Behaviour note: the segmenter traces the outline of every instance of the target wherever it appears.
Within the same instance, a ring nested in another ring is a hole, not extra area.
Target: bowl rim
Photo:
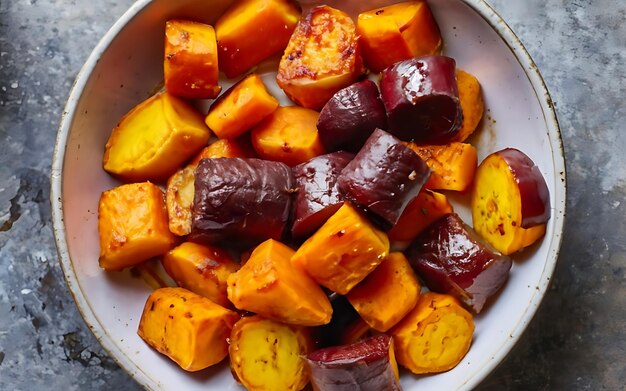
[[[66,283],[77,307],[84,321],[103,348],[115,362],[142,386],[149,389],[162,389],[161,385],[135,364],[117,345],[99,321],[94,310],[85,298],[70,256],[64,221],[62,190],[63,186],[63,168],[69,132],[75,116],[77,107],[91,74],[101,57],[121,30],[150,4],[154,0],[137,0],[110,28],[97,44],[78,73],[69,94],[67,102],[62,113],[53,155],[50,178],[50,197],[53,227],[58,256]],[[472,389],[485,379],[504,359],[518,341],[537,311],[550,285],[552,276],[555,269],[562,241],[566,202],[566,170],[562,137],[553,102],[543,79],[535,63],[521,41],[497,12],[484,0],[459,0],[467,5],[487,22],[503,40],[524,70],[538,99],[547,127],[555,176],[555,195],[555,204],[552,208],[553,212],[554,235],[550,239],[547,258],[539,284],[509,339],[476,372],[461,388]]]

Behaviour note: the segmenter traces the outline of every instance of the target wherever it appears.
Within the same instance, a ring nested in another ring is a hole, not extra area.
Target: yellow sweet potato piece
[[[440,50],[442,41],[439,28],[426,1],[422,0],[404,2],[376,9],[359,14],[356,27],[363,50],[365,65],[374,72],[379,72],[396,62],[424,55],[437,54]]]
[[[469,349],[474,331],[474,325],[472,317],[468,311],[464,309],[456,299],[451,296],[430,292],[421,295],[415,308],[395,327],[391,331],[395,344],[395,352],[398,362],[415,374],[421,374],[443,372],[455,367],[465,355]]]
[[[333,215],[308,240],[304,242],[293,256],[291,260],[294,265],[302,269],[318,283],[337,293],[345,295],[357,284],[361,281],[385,259],[389,252],[389,241],[385,233],[377,229],[349,203],[345,204]]]
[[[232,306],[227,296],[227,280],[228,276],[238,270],[239,266],[227,252],[213,246],[205,246],[190,242],[185,242],[168,252],[163,258],[163,266],[167,273],[179,286],[205,297],[226,308]]]
[[[286,323],[307,326],[314,326],[328,323],[331,319],[332,309],[330,302],[320,287],[305,273],[291,265],[290,260],[294,252],[291,248],[277,241],[270,239],[257,246],[241,269],[228,277],[228,297],[237,309],[250,311],[271,319]]]
[[[459,98],[463,114],[463,119],[461,127],[457,134],[453,137],[452,141],[463,142],[476,130],[482,118],[484,111],[484,102],[482,96],[480,83],[476,77],[465,71],[458,69],[456,74]]]
[[[148,298],[142,314],[138,329],[138,335],[153,348],[170,358],[186,371],[198,371],[220,362],[228,355],[228,344],[227,340],[234,325],[240,318],[238,314],[222,307],[208,299],[181,288],[162,288],[154,291]]]
[[[426,189],[422,189],[418,194],[407,206],[400,217],[398,221],[388,233],[389,239],[393,242],[407,244],[414,239],[431,224],[443,216],[453,212],[453,208],[444,194],[439,193]]]
[[[189,165],[179,170],[168,179],[166,190],[166,203],[169,219],[168,223],[170,231],[176,235],[181,236],[187,235],[191,232],[192,214],[192,209],[194,198],[194,177],[195,165]]]
[[[166,22],[165,37],[164,80],[165,87],[169,93],[181,97],[195,99],[214,99],[222,89],[218,83],[219,74],[216,35],[212,26],[187,20],[171,20]]]
[[[205,119],[205,124],[220,138],[231,139],[239,136],[251,128],[273,112],[278,107],[279,103],[267,90],[260,77],[256,74],[250,74],[236,84],[218,99],[212,105]]]
[[[103,192],[100,198],[98,210],[98,227],[100,243],[100,250],[99,265],[106,270],[119,270],[132,266],[156,256],[162,255],[174,245],[174,238],[169,230],[163,192],[154,184],[147,182],[123,185]]]
[[[305,356],[313,350],[313,343],[309,331],[306,327],[282,324],[278,322],[258,316],[244,317],[236,323],[231,333],[229,350],[231,371],[248,391],[297,391],[302,389],[309,383],[309,373],[305,363]]]
[[[223,157],[228,158],[254,158],[258,157],[252,146],[249,135],[247,134],[234,139],[218,139],[206,147],[194,158],[190,164],[197,166],[201,159],[206,158],[219,158]]]
[[[273,55],[279,53],[285,48],[301,14],[300,6],[293,0],[236,0],[219,19],[215,25],[218,43],[220,69],[230,78],[240,75],[253,66]]]
[[[420,286],[406,257],[401,252],[393,252],[361,282],[352,289],[346,296],[352,305],[366,323],[376,330],[383,332],[388,330],[402,319],[416,305],[420,291]]]
[[[252,129],[251,135],[252,145],[260,157],[269,160],[280,161],[290,166],[294,166],[307,161],[314,157],[326,153],[319,137],[316,126],[319,115],[316,111],[296,106],[280,107],[258,125]]]
[[[301,106],[319,111],[335,92],[355,82],[364,71],[354,23],[347,14],[339,10],[326,6],[319,6],[314,8],[299,21],[280,62],[276,79],[278,84],[292,100]]]
[[[211,133],[204,123],[202,116],[186,102],[164,91],[152,97],[141,103],[124,116],[115,128],[106,144],[103,162],[105,170],[126,180],[135,182],[149,180],[164,180],[173,174],[181,165],[206,145]]]
[[[406,144],[421,157],[432,171],[431,175],[424,186],[425,188],[439,190],[447,190],[464,191],[470,186],[474,178],[477,165],[477,152],[475,147],[466,143],[453,142],[445,145],[417,145],[413,143]]]

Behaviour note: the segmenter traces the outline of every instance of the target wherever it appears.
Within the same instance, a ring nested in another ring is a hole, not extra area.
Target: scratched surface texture
[[[563,134],[568,172],[568,212],[562,250],[552,285],[535,319],[508,358],[477,389],[483,390],[625,390],[626,380],[626,211],[626,138],[624,132],[626,85],[626,2],[622,0],[489,0],[490,4],[502,15],[532,54],[554,99]],[[83,322],[66,287],[57,259],[51,225],[48,177],[58,121],[74,77],[98,40],[132,2],[128,0],[0,0],[0,390],[136,390],[141,388],[104,352]]]

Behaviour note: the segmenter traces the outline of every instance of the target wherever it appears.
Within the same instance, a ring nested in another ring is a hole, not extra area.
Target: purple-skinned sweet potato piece
[[[512,263],[511,258],[500,254],[485,241],[456,214],[452,213],[445,216],[435,222],[411,243],[406,252],[409,261],[417,273],[424,281],[430,290],[440,293],[446,293],[456,296],[476,313],[480,313],[487,299],[498,291],[506,282]]]
[[[292,228],[292,236],[296,238],[302,238],[312,233],[318,228],[344,204],[336,186],[337,176],[355,155],[342,151],[319,156],[292,168],[297,190],[293,210],[294,216]]]
[[[382,72],[380,84],[381,96],[387,113],[388,125],[388,131],[405,141],[413,141],[417,143],[444,144],[452,140],[453,136],[459,131],[463,116],[459,98],[456,77],[456,61],[449,57],[433,55],[414,58],[399,62],[387,68]]]
[[[363,147],[351,162],[346,166],[337,179],[337,186],[342,196],[372,214],[380,225],[387,229],[395,225],[406,206],[419,192],[429,176],[431,171],[418,155],[398,139],[385,131],[377,129],[368,139]]]
[[[397,379],[397,366],[393,352],[393,342],[391,337],[387,335],[380,335],[359,341],[353,344],[326,348],[312,352],[307,357],[307,363],[311,373],[311,382],[315,391],[400,391],[401,388]]]
[[[385,110],[376,85],[372,80],[364,80],[342,89],[335,93],[322,109],[317,124],[318,133],[322,142],[328,151],[333,151],[342,149],[352,152],[357,152],[376,128],[387,129],[387,122]]]
[[[194,242],[209,243],[226,242],[243,246],[259,243],[267,239],[280,239],[285,229],[290,213],[294,183],[290,167],[279,162],[248,158],[213,158],[201,160],[195,171],[195,182],[194,203],[192,213],[192,227],[190,238]]]

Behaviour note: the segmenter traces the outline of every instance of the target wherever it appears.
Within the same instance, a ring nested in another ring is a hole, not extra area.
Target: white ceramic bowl
[[[150,288],[128,273],[106,273],[98,267],[97,205],[101,192],[119,184],[102,170],[102,157],[105,143],[112,129],[122,115],[149,95],[162,80],[162,66],[164,22],[173,17],[189,17],[212,24],[228,4],[229,0],[152,0],[139,0],[124,14],[97,45],[78,76],[68,101],[58,135],[51,176],[51,196],[55,233],[61,263],[70,289],[87,324],[110,355],[141,384],[150,389],[167,390],[225,390],[238,389],[226,365],[193,374],[185,373],[168,359],[147,346],[136,334],[139,318]],[[547,288],[554,269],[561,240],[565,205],[565,173],[562,143],[557,122],[548,93],[539,73],[525,49],[502,19],[482,0],[431,0],[431,5],[444,36],[444,54],[456,58],[458,66],[476,75],[482,84],[486,106],[484,123],[476,142],[481,160],[489,153],[505,147],[515,147],[527,153],[541,169],[549,188],[552,216],[542,241],[514,257],[516,261],[506,285],[496,299],[476,320],[476,331],[470,351],[457,367],[446,373],[422,377],[403,374],[402,383],[405,390],[448,390],[473,388],[504,358],[531,320]],[[353,14],[392,2],[382,0],[336,1],[327,2]],[[272,67],[260,67],[266,82],[273,83]],[[471,219],[466,206],[459,204],[455,207],[469,223]],[[286,104],[289,100],[274,86],[271,91]],[[305,8],[316,2],[303,1]]]

